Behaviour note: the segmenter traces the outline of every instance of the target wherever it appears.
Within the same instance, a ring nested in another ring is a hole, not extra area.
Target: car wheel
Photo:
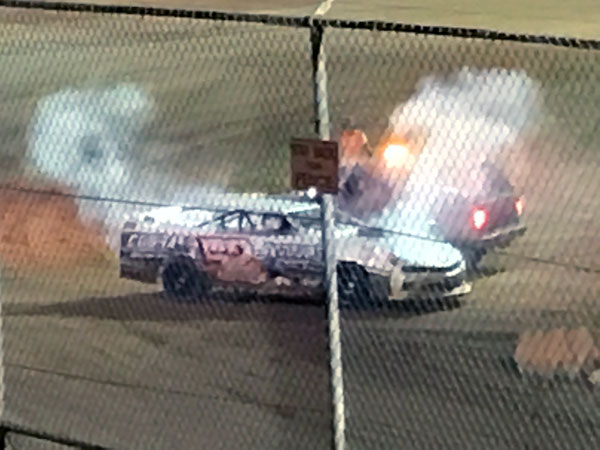
[[[488,251],[485,249],[470,249],[464,251],[464,257],[465,255],[467,273],[470,278],[478,277],[482,276],[482,269],[480,264]]]
[[[210,283],[207,274],[197,268],[194,262],[191,258],[184,257],[175,259],[167,264],[162,274],[163,287],[167,295],[178,300],[192,299],[201,299],[206,298],[210,290]]]
[[[358,264],[352,263],[342,263],[337,265],[338,289],[339,303],[340,307],[349,308],[364,308],[376,304],[374,297],[371,283],[367,272],[363,267]]]

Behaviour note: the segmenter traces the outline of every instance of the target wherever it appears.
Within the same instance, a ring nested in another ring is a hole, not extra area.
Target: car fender
[[[341,239],[337,242],[337,256],[339,262],[353,262],[362,266],[369,272],[384,276],[389,276],[394,268],[396,259],[395,255],[389,250],[378,244],[371,239],[364,237],[353,236],[349,238]]]

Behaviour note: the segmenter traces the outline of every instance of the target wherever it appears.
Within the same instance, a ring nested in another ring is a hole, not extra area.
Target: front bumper
[[[404,273],[405,277],[400,286],[392,290],[389,301],[420,300],[432,300],[465,295],[471,292],[472,288],[472,284],[467,280],[467,272],[464,264],[459,267],[449,272],[428,272],[416,274],[414,273]]]

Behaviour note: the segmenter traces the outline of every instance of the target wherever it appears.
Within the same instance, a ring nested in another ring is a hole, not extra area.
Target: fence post
[[[343,379],[341,349],[340,316],[338,298],[337,261],[334,234],[335,207],[332,194],[323,194],[320,198],[323,254],[325,270],[325,282],[327,289],[328,320],[330,363],[330,383],[332,394],[333,420],[333,437],[332,448],[336,450],[345,450],[345,423]],[[316,122],[316,131],[321,139],[330,140],[329,118],[327,98],[327,85],[326,56],[322,45],[323,31],[322,25],[311,22],[311,33],[313,76],[315,114]]]
[[[4,301],[3,292],[3,285],[5,281],[6,271],[4,267],[0,264],[0,425],[4,424],[5,408],[5,368],[4,345],[4,328],[3,305]],[[0,448],[5,448],[4,445],[6,430],[2,427],[1,433],[2,439]]]

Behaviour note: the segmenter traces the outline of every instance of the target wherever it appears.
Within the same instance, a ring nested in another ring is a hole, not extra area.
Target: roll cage
[[[217,213],[214,218],[198,225],[199,228],[215,223],[220,231],[230,231],[240,233],[253,233],[262,232],[282,234],[296,231],[296,229],[284,214],[275,212],[257,212],[241,209],[238,209],[221,213]]]

